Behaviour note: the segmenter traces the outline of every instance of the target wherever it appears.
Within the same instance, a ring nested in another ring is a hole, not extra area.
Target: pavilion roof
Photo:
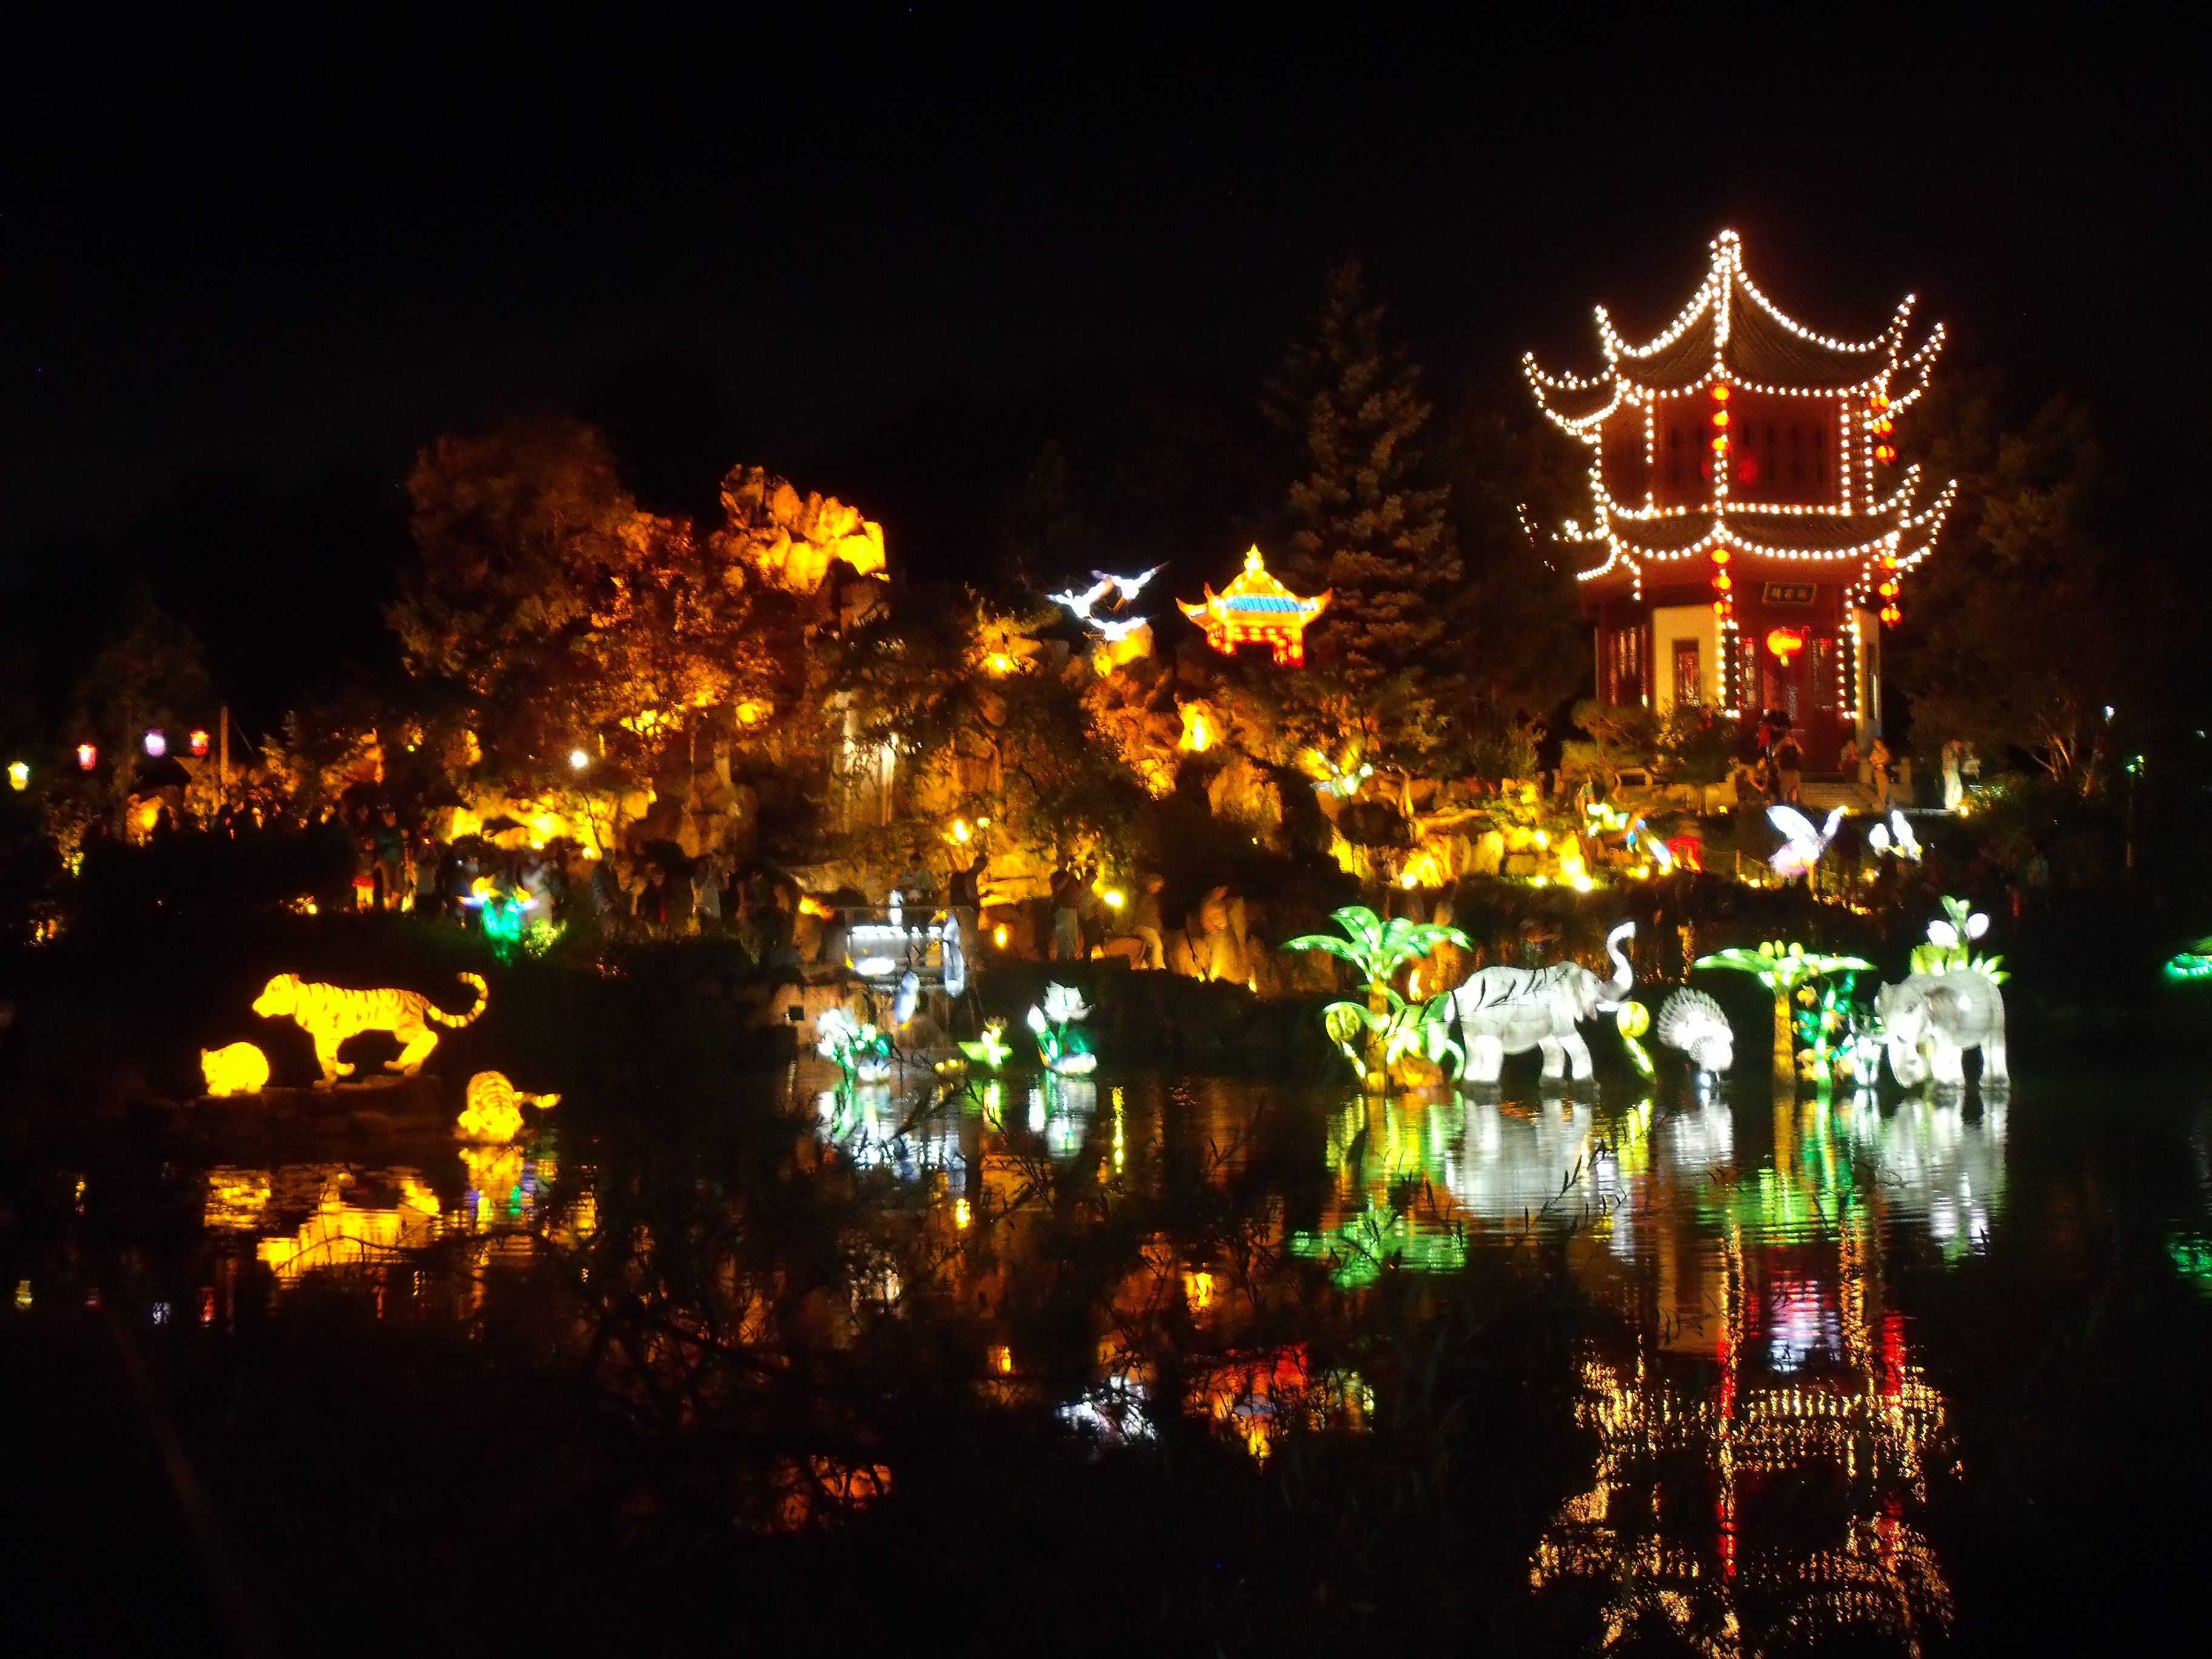
[[[1303,623],[1321,613],[1333,596],[1329,591],[1314,598],[1303,598],[1292,592],[1267,569],[1256,545],[1248,552],[1245,568],[1218,594],[1207,585],[1204,603],[1176,601],[1186,616],[1200,622],[1209,616],[1255,622]]]

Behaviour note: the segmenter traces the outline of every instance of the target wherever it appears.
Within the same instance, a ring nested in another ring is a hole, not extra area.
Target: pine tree
[[[1431,409],[1419,393],[1419,371],[1384,333],[1385,307],[1371,297],[1359,262],[1348,258],[1326,274],[1323,299],[1307,333],[1292,342],[1283,375],[1268,387],[1267,413],[1297,447],[1302,473],[1289,489],[1290,542],[1282,574],[1302,592],[1333,589],[1334,597],[1321,644],[1356,682],[1444,671],[1447,611],[1462,572],[1444,488],[1425,485],[1423,436]]]

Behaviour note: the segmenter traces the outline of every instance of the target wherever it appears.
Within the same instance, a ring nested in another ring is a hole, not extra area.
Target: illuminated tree
[[[465,720],[486,775],[538,790],[564,781],[572,752],[583,750],[605,781],[646,778],[686,753],[694,734],[747,700],[769,706],[791,687],[797,629],[793,605],[746,561],[757,538],[727,530],[702,550],[686,523],[641,512],[620,483],[611,453],[597,431],[570,421],[538,420],[509,423],[477,438],[445,438],[421,455],[409,484],[419,558],[387,614],[420,696]]]
[[[906,775],[934,781],[941,793],[993,818],[1021,843],[1067,855],[1096,849],[1123,860],[1133,853],[1137,815],[1149,793],[1116,744],[1097,728],[1078,672],[1056,672],[1033,634],[1051,618],[1012,617],[991,611],[964,593],[909,588],[896,614],[885,614],[839,639],[831,680],[858,719],[856,738],[862,749],[889,744],[897,751]]]
[[[1391,983],[1397,972],[1448,942],[1471,950],[1468,935],[1448,925],[1415,922],[1403,916],[1385,921],[1364,906],[1341,907],[1332,915],[1345,936],[1310,934],[1285,941],[1283,950],[1321,951],[1351,963],[1364,980],[1365,1003],[1338,1000],[1323,1010],[1326,1029],[1370,1091],[1384,1089],[1393,1064],[1409,1053],[1432,1063],[1452,1060],[1455,1069],[1465,1058],[1450,1029],[1451,1008],[1449,997],[1438,997],[1424,1005],[1409,1003]]]

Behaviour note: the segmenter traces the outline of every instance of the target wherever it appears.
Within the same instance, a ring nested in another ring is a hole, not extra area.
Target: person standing
[[[1052,884],[1051,896],[1053,917],[1052,959],[1057,963],[1080,960],[1079,878],[1074,871],[1065,866],[1056,872]]]
[[[396,911],[402,908],[405,842],[392,808],[386,804],[378,814],[371,832],[375,865],[377,908]]]
[[[980,915],[983,884],[988,873],[989,854],[980,844],[971,862],[964,867],[955,867],[948,882],[948,909],[957,925],[963,949],[972,952],[979,948]]]
[[[1882,738],[1876,737],[1868,757],[1873,790],[1875,797],[1875,811],[1887,812],[1892,806],[1892,792],[1891,788],[1893,758],[1890,750]]]
[[[1162,894],[1164,878],[1157,873],[1146,873],[1139,883],[1140,891],[1132,912],[1131,931],[1143,944],[1145,951],[1144,966],[1152,969],[1164,969]]]
[[[622,882],[611,853],[595,860],[589,884],[592,904],[602,932],[611,937],[620,932],[620,922],[628,908]]]
[[[719,938],[724,931],[724,881],[714,860],[702,858],[698,866],[696,875],[696,904],[702,933]]]
[[[1796,805],[1800,802],[1802,780],[1802,753],[1794,732],[1784,730],[1776,747],[1776,760],[1780,799],[1786,804]]]

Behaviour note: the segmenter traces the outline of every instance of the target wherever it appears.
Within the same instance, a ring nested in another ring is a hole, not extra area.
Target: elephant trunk
[[[1620,940],[1634,937],[1637,925],[1632,921],[1617,926],[1607,937],[1606,948],[1616,968],[1613,978],[1601,985],[1603,995],[1596,1005],[1600,1012],[1616,1010],[1626,999],[1633,981],[1632,963],[1620,949]]]

